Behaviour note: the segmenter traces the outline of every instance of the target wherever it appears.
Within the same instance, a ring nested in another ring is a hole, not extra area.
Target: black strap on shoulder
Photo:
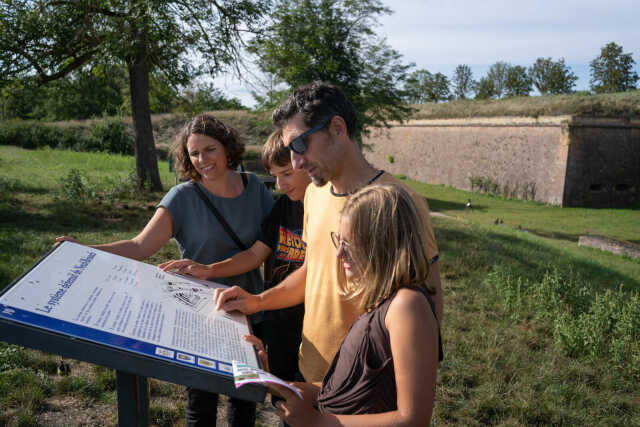
[[[240,173],[242,180],[243,184],[243,188],[246,188],[248,183],[248,179],[247,174],[246,172],[242,172]]]
[[[207,197],[203,191],[196,183],[191,183],[197,191],[197,193],[202,200],[209,208],[214,215],[215,215],[219,222],[238,247],[243,250],[247,250],[248,248],[240,239],[227,222],[222,215],[213,204]],[[243,181],[246,180],[245,174],[240,174],[244,177]]]

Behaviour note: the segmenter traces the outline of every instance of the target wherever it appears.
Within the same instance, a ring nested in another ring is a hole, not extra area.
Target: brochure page
[[[270,373],[256,367],[245,364],[234,360],[233,364],[234,381],[236,389],[244,385],[252,383],[257,383],[268,387],[271,384],[277,384],[293,391],[302,399],[303,397],[299,390],[285,381],[275,376]]]

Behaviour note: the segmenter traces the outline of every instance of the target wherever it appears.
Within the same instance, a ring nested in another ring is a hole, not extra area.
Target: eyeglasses
[[[341,247],[343,247],[344,251],[348,253],[350,253],[350,244],[349,242],[345,240],[341,240],[340,236],[336,233],[334,232],[330,232],[331,239],[333,244],[336,249],[336,250],[340,250]]]
[[[307,145],[304,140],[308,136],[322,129],[331,121],[332,117],[331,117],[322,123],[304,132],[298,136],[292,139],[288,147],[289,149],[298,154],[304,154],[307,149]]]

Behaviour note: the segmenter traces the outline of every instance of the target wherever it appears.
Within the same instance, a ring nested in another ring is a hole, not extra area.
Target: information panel
[[[213,290],[224,285],[167,273],[154,266],[71,242],[63,242],[22,277],[0,297],[0,317],[78,338],[228,376],[233,377],[232,360],[258,367],[256,354],[252,346],[241,337],[249,332],[247,317],[241,314],[216,311],[213,302]]]

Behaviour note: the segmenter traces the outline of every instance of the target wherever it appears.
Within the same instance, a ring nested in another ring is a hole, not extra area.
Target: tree
[[[118,114],[121,110],[123,102],[122,85],[126,79],[124,71],[118,67],[99,66],[84,70],[75,70],[68,75],[45,86],[37,86],[28,81],[23,81],[16,79],[6,83],[2,90],[2,101],[6,108],[3,118],[38,119],[50,121],[77,119],[87,119],[93,117]]]
[[[505,97],[528,96],[532,89],[532,83],[524,67],[517,65],[515,66],[510,66],[507,68],[505,84]]]
[[[465,64],[461,64],[456,67],[452,81],[453,87],[454,88],[453,92],[454,96],[458,99],[465,99],[467,95],[472,92],[475,85],[472,74],[471,68]]]
[[[407,101],[412,104],[422,104],[428,101],[426,99],[426,94],[422,84],[425,79],[426,81],[427,75],[431,76],[430,72],[426,70],[415,70],[407,79],[404,85],[405,97]]]
[[[227,98],[221,90],[215,87],[210,83],[204,83],[193,89],[187,90],[183,92],[179,99],[179,110],[192,115],[205,111],[224,110],[235,110],[246,109],[238,99],[234,98]]]
[[[494,96],[498,98],[502,97],[506,93],[507,77],[507,73],[510,67],[511,67],[509,63],[499,61],[490,66],[489,70],[487,74],[487,78],[492,82]]]
[[[353,103],[358,117],[358,126],[355,137],[360,143],[362,134],[367,134],[369,126],[389,126],[390,121],[400,121],[408,117],[412,109],[402,101],[404,93],[398,88],[406,79],[407,70],[411,66],[400,63],[401,55],[387,45],[385,40],[376,36],[374,30],[377,16],[391,12],[378,0],[277,0],[271,22],[264,33],[250,42],[250,51],[257,55],[259,68],[270,77],[291,87],[295,87],[317,80],[329,81],[340,86]]]
[[[213,74],[237,62],[243,42],[241,34],[247,31],[258,32],[268,0],[223,0],[207,2],[187,2],[179,0],[106,0],[86,1],[64,0],[2,0],[0,4],[0,86],[12,78],[43,84],[65,77],[75,70],[100,64],[123,64],[127,70],[136,143],[135,147],[138,184],[142,189],[147,185],[153,190],[161,190],[150,116],[149,95],[149,76],[152,71],[160,72],[175,85],[184,84],[195,76],[206,72]],[[194,64],[196,55],[201,62]]]
[[[539,57],[536,61],[528,70],[529,76],[533,84],[542,95],[557,94],[567,94],[572,92],[578,78],[565,63],[564,57],[555,62],[550,58],[545,58]]]
[[[496,96],[496,91],[494,85],[494,81],[486,76],[481,78],[475,86],[476,95],[475,98],[481,100],[490,99]]]
[[[632,90],[636,88],[636,84],[640,78],[633,68],[635,63],[631,53],[622,53],[623,48],[615,43],[611,42],[601,48],[600,56],[596,58],[590,63],[591,73],[591,89],[597,93],[603,93],[622,92]]]
[[[426,70],[421,69],[415,71],[408,77],[404,87],[408,101],[412,103],[419,104],[427,102],[435,102],[444,101],[450,98],[449,82],[448,78],[444,75],[440,73],[433,74]]]
[[[275,87],[267,88],[262,92],[251,91],[251,94],[256,102],[255,111],[271,112],[287,99],[291,92],[289,88],[278,89]]]

